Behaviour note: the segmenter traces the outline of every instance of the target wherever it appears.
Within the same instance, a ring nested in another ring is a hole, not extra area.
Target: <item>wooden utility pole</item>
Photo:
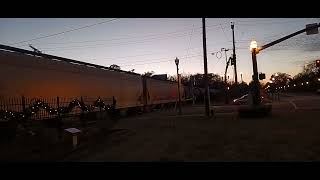
[[[206,116],[207,116],[211,115],[209,113],[209,95],[208,80],[208,76],[207,63],[207,59],[206,42],[206,31],[205,22],[205,18],[202,18],[202,22],[203,36],[203,48],[204,64],[204,75],[205,89],[205,93],[204,97],[205,103],[205,112]]]
[[[235,83],[238,84],[237,76],[237,72],[236,59],[235,44],[234,29],[234,23],[231,23],[231,27],[233,35],[233,59],[234,69],[235,79]]]

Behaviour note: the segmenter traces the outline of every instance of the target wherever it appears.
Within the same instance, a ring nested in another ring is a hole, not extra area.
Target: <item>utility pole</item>
[[[224,76],[224,80],[225,88],[224,86],[225,96],[225,103],[227,104],[229,103],[228,96],[228,91],[227,86],[228,88],[227,79],[227,71],[229,64],[228,57],[227,59],[227,54],[226,52],[230,50],[231,49],[220,48],[222,49],[220,50],[225,52],[226,63],[226,66]]]
[[[178,97],[179,103],[179,115],[181,115],[181,102],[180,87],[180,81],[179,70],[178,66],[179,64],[179,60],[176,56],[175,63],[177,68],[177,72],[178,86],[178,93],[179,99]]]
[[[238,84],[237,77],[237,73],[236,58],[235,45],[234,30],[234,24],[232,21],[231,26],[233,37],[233,57],[234,67],[235,79],[235,83]]]
[[[194,85],[195,79],[194,81],[194,76],[191,76],[191,88],[192,98],[193,106],[195,104],[195,100],[194,91]]]
[[[205,113],[208,118],[209,116],[209,97],[208,80],[207,63],[207,59],[206,42],[206,31],[205,22],[205,18],[202,18],[202,22],[203,36],[203,48],[204,64],[204,74],[205,90],[205,94],[204,98],[205,102]]]

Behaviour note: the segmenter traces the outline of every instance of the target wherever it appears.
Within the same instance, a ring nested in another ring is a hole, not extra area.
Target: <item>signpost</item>
[[[78,144],[78,140],[77,135],[82,131],[76,128],[68,128],[66,129],[65,130],[65,131],[72,135],[73,148],[75,149],[76,148]]]

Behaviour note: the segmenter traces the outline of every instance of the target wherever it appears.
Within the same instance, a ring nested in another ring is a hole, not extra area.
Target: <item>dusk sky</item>
[[[203,73],[202,26],[201,18],[168,18],[164,19],[146,18],[141,19],[133,18],[122,18],[112,21],[85,28],[31,41],[19,42],[62,32],[113,19],[111,18],[66,19],[68,18],[54,19],[41,18],[33,19],[2,19],[0,21],[0,44],[31,50],[27,45],[30,44],[47,54],[59,56],[106,66],[117,64],[124,70],[128,71],[134,69],[136,73],[143,73],[147,71],[153,71],[157,74],[164,74],[175,75],[176,69],[174,60],[177,56],[180,60],[180,72],[184,74]],[[243,79],[247,82],[251,80],[252,70],[251,54],[249,50],[250,40],[255,39],[260,46],[284,36],[302,29],[309,23],[320,23],[320,18],[297,19],[279,18],[266,19],[230,18],[226,19],[218,18],[206,18],[207,32],[208,72],[223,75],[225,67],[225,57],[223,52],[220,59],[210,53],[219,52],[223,48],[232,48],[232,34],[230,22],[235,22],[235,32],[238,78],[240,82],[240,71],[244,74]],[[320,58],[320,35],[307,35],[303,33],[279,44],[262,51],[257,57],[259,72],[265,72],[268,79],[274,72],[284,72],[293,76],[302,70],[305,63]],[[229,69],[230,79],[233,79],[233,66]],[[232,51],[227,52],[229,57]]]

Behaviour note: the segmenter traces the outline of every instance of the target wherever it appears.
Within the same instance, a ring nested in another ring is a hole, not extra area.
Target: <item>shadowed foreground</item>
[[[133,117],[121,120],[115,128],[122,128],[123,130],[99,138],[92,142],[85,148],[67,156],[64,160],[70,161],[215,161],[242,160],[246,161],[257,160],[269,161],[286,160],[320,160],[320,122],[317,118],[320,113],[315,111],[305,112],[294,112],[288,109],[285,114],[279,110],[275,109],[272,116],[259,119],[235,119],[229,114],[225,114],[217,115],[217,119],[208,119],[200,115],[176,117],[167,115],[175,112],[155,112],[141,116]],[[193,111],[202,113],[203,108],[193,108]],[[184,108],[184,114],[196,113]]]

